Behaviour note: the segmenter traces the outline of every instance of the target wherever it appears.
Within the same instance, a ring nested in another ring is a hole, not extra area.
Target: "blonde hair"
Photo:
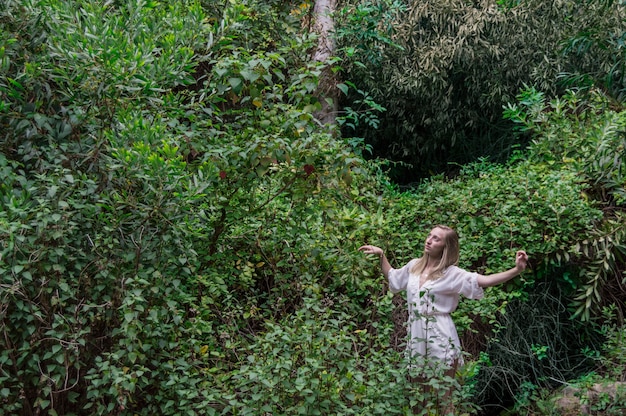
[[[433,229],[438,228],[444,231],[444,246],[441,258],[438,264],[437,264],[428,278],[428,280],[439,279],[450,265],[457,265],[459,260],[459,238],[457,232],[453,229],[444,225],[436,225]],[[417,260],[417,261],[411,269],[411,272],[415,274],[421,274],[427,266],[429,258],[429,254],[425,254]]]

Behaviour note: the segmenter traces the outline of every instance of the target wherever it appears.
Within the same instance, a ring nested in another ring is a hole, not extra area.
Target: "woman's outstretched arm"
[[[389,277],[388,274],[392,267],[388,261],[382,249],[376,246],[368,245],[363,245],[358,250],[366,254],[374,254],[379,256],[381,268],[384,276],[387,278]]]
[[[490,275],[478,275],[477,282],[480,287],[488,287],[497,285],[505,282],[517,276],[523,272],[526,268],[528,263],[528,256],[525,251],[519,250],[521,251],[517,251],[515,260],[516,266],[513,268],[503,272],[497,273]]]

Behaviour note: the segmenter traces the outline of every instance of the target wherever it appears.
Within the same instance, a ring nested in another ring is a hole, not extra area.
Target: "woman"
[[[430,365],[443,363],[447,375],[453,376],[457,368],[463,361],[459,338],[453,321],[450,315],[457,307],[460,295],[473,299],[482,299],[484,287],[493,286],[510,280],[525,270],[528,260],[527,254],[523,251],[517,251],[515,261],[515,267],[506,271],[486,276],[466,271],[456,266],[459,259],[459,241],[457,233],[447,226],[439,225],[432,229],[425,242],[423,257],[412,260],[400,269],[392,268],[381,248],[366,244],[358,249],[366,254],[374,254],[379,256],[383,273],[389,281],[390,290],[395,293],[406,289],[409,315],[408,323],[409,343],[407,347],[412,363],[426,362]]]

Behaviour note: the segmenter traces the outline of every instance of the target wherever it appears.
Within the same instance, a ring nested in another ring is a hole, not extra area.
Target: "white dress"
[[[468,272],[456,266],[449,266],[441,277],[435,280],[429,280],[420,288],[420,275],[411,273],[411,269],[418,260],[414,259],[400,269],[391,269],[388,274],[390,289],[394,294],[406,289],[409,316],[408,321],[408,341],[407,349],[412,362],[416,362],[420,357],[428,363],[439,362],[449,366],[456,362],[460,366],[463,362],[459,338],[453,321],[450,315],[457,307],[461,294],[470,299],[482,299],[484,290],[477,283],[477,273]]]

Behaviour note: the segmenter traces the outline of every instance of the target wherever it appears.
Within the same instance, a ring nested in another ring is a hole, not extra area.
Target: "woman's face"
[[[445,231],[440,228],[436,227],[432,229],[425,241],[424,252],[433,258],[441,258],[445,245]]]

